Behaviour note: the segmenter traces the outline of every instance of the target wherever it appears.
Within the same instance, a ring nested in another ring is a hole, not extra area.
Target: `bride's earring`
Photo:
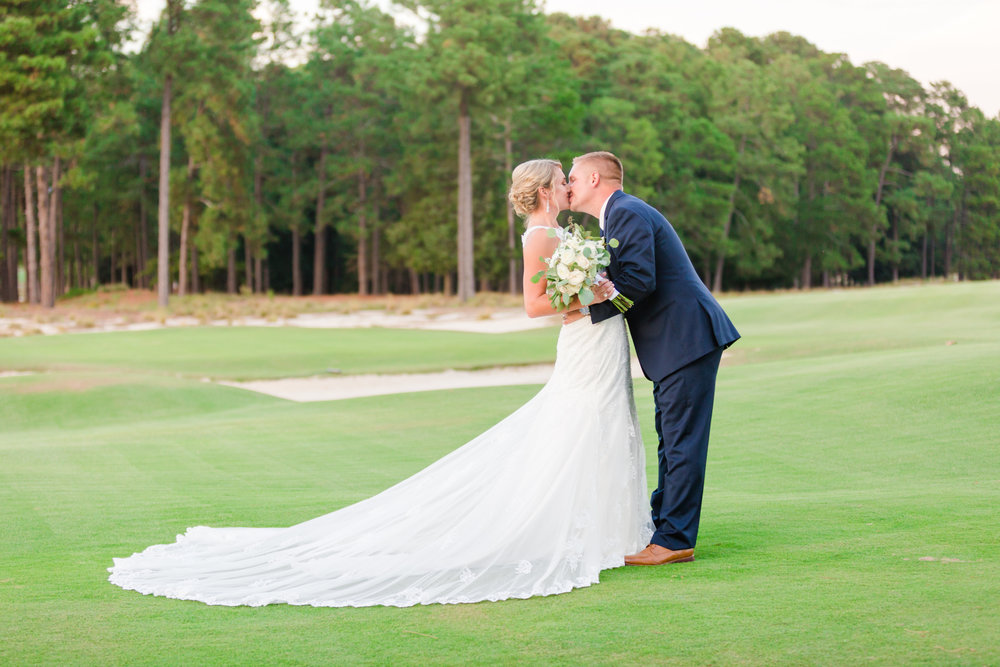
[[[548,213],[550,210],[550,201],[551,200],[547,199],[546,200],[545,212]]]

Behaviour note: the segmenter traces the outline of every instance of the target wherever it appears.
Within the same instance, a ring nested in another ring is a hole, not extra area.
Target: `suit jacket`
[[[617,289],[636,303],[625,313],[638,359],[646,377],[656,383],[686,365],[721,347],[727,347],[740,338],[739,333],[698,275],[675,231],[663,215],[640,199],[617,190],[609,199],[605,212],[604,235],[606,239],[618,239],[618,248],[610,248],[611,262],[607,270]],[[591,320],[596,323],[618,314],[617,308],[610,301],[591,306]]]

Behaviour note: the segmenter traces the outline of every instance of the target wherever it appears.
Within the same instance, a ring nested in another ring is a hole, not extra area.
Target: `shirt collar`
[[[599,224],[601,231],[604,231],[605,223],[605,214],[608,203],[611,197],[610,194],[607,199],[605,199],[600,210],[599,219]]]

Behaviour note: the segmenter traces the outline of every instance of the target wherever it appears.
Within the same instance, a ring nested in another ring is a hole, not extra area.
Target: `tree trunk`
[[[143,287],[143,261],[141,253],[142,242],[141,239],[141,228],[140,217],[135,217],[133,227],[133,257],[134,261],[133,272],[133,287],[137,289]]]
[[[158,263],[157,267],[158,303],[160,307],[167,307],[169,300],[170,288],[169,265],[170,254],[169,245],[169,182],[171,127],[171,103],[172,75],[166,74],[164,84],[161,111],[160,142],[158,219]]]
[[[54,238],[50,202],[48,171],[45,166],[39,165],[36,169],[38,208],[39,250],[40,264],[40,302],[43,307],[50,308],[54,307],[54,296],[55,292],[54,277],[54,261],[55,257],[54,244]]]
[[[712,287],[712,291],[717,293],[721,291],[726,251],[726,246],[731,228],[733,217],[735,213],[735,197],[741,181],[741,177],[737,175],[731,192],[728,212],[724,222],[723,232],[721,240],[721,247],[717,256]]]
[[[252,273],[253,269],[253,255],[250,246],[250,241],[246,233],[243,235],[244,255],[244,262],[245,266],[244,275],[245,285],[248,292],[253,293],[253,277]]]
[[[0,302],[10,302],[9,292],[9,281],[7,269],[9,262],[8,231],[9,223],[8,208],[11,194],[8,187],[9,181],[9,169],[8,165],[2,165],[2,173],[0,173]]]
[[[315,238],[313,295],[320,295],[324,293],[326,281],[326,227],[323,218],[323,210],[325,198],[325,174],[326,148],[324,147],[321,151],[318,169],[318,189],[316,203],[316,209],[314,233]]]
[[[926,229],[922,241],[921,264],[921,276],[922,280],[927,280],[928,248],[928,238],[929,234]]]
[[[717,257],[714,277],[712,291],[717,293],[721,291],[726,251],[726,246],[731,228],[733,216],[735,215],[735,200],[741,181],[741,176],[738,172],[735,177],[730,196],[728,211],[724,221],[724,227],[721,242],[722,246]],[[739,164],[744,154],[747,139],[746,135],[742,135],[738,151],[737,164]]]
[[[512,203],[505,198],[506,203],[508,248],[510,254],[509,259],[508,273],[509,293],[516,296],[521,290],[522,285],[520,264],[523,260],[517,250],[516,241],[517,237],[516,230],[516,218]],[[513,168],[512,145],[512,122],[508,110],[508,115],[504,122],[504,160],[505,178],[511,174]]]
[[[807,255],[802,269],[801,280],[801,289],[811,289],[812,263],[812,255]]]
[[[188,240],[190,220],[190,203],[185,201],[182,217],[178,254],[178,283],[177,296],[182,297],[187,295],[188,272],[187,261]]]
[[[876,208],[876,219],[871,228],[868,249],[867,265],[868,269],[868,286],[874,286],[875,282],[875,261],[878,227],[877,214],[878,216],[878,208],[882,200],[885,183],[885,177],[891,162],[892,157],[898,144],[898,137],[893,136],[890,141],[890,145],[884,162],[879,173],[875,204]]]
[[[237,294],[237,277],[236,254],[236,249],[232,241],[227,253],[227,293],[232,294]]]
[[[90,289],[95,289],[100,285],[99,276],[99,262],[100,258],[99,254],[98,231],[99,207],[96,201],[93,204],[93,218],[91,234],[91,261],[92,259]]]
[[[9,221],[8,208],[11,194],[8,187],[9,181],[9,167],[3,164],[0,176],[0,221],[0,302],[11,302],[7,268],[9,263],[8,232]]]
[[[0,197],[3,203],[0,212],[0,255],[3,259],[0,265],[0,299],[4,302],[18,302],[17,259],[18,252],[17,245],[10,242],[10,233],[16,224],[16,209],[14,189],[14,174],[12,166],[4,165],[2,172],[2,183],[0,183]]]
[[[967,260],[963,251],[964,246],[963,231],[966,226],[967,218],[967,212],[964,206],[964,196],[963,201],[956,223],[956,227],[954,231],[953,245],[954,261],[956,265],[958,282],[966,280]]]
[[[38,253],[37,246],[38,232],[35,214],[35,199],[32,182],[34,175],[31,166],[26,164],[24,168],[26,238],[27,303],[40,303],[40,288],[38,272]]]
[[[376,195],[373,205],[373,216],[371,234],[371,281],[373,294],[383,294],[385,291],[384,275],[381,267],[380,248],[380,226],[379,215],[378,198]]]
[[[263,179],[262,160],[261,154],[258,153],[254,165],[254,191],[255,215],[263,217],[263,207],[262,184]],[[254,279],[252,288],[255,293],[262,293],[262,250],[264,249],[259,246],[254,254]]]
[[[808,243],[803,243],[806,255],[801,272],[799,277],[793,277],[793,285],[795,289],[810,289],[806,285],[806,272],[808,269],[809,281],[811,281],[811,263],[812,261],[811,250]],[[804,234],[804,231],[800,229],[802,223],[798,213],[796,212],[791,222],[792,229],[800,230],[796,234]],[[801,196],[800,190],[801,186],[800,179],[794,180],[794,197],[797,202]],[[808,176],[807,180],[810,193],[810,202],[813,198],[812,191],[814,187],[814,179]]]
[[[128,273],[129,258],[128,253],[128,235],[123,233],[123,237],[121,247],[121,283],[125,288],[129,288]]]
[[[79,278],[80,274],[79,263],[80,256],[78,238],[78,229],[71,228],[68,232],[70,240],[68,241],[69,245],[65,250],[65,275],[64,292],[67,293],[80,286],[81,282]],[[78,226],[78,218],[74,216],[74,227]]]
[[[944,275],[947,280],[951,277],[954,250],[954,243],[955,229],[957,224],[960,202],[959,205],[953,208],[953,216],[951,221],[946,230],[944,264]]]
[[[12,186],[14,189],[14,195],[12,205],[12,212],[13,228],[20,228],[18,212],[25,210],[25,202],[26,194],[23,187],[18,182],[17,169],[12,166]],[[19,266],[27,266],[27,255],[25,251],[19,250],[11,254],[11,258],[13,262],[11,269],[14,284],[18,286],[18,291],[14,297],[19,301],[23,298],[27,302],[28,283],[26,279],[23,289],[23,294],[20,284]],[[21,264],[18,263],[18,254],[21,254]],[[26,228],[24,228],[25,237],[27,239]]]
[[[357,260],[357,275],[359,295],[363,296],[369,294],[368,285],[368,276],[369,272],[368,263],[368,235],[366,215],[367,197],[367,176],[363,167],[358,172],[358,237]]]
[[[84,284],[83,271],[83,263],[81,249],[79,230],[77,228],[73,241],[73,256],[74,278],[74,286],[77,287],[82,288]]]
[[[898,283],[899,279],[899,262],[898,258],[899,254],[899,225],[898,214],[893,214],[893,242],[894,246],[892,267],[893,269],[893,283]]]
[[[109,275],[109,283],[114,285],[117,265],[116,264],[116,258],[115,231],[113,226],[109,234],[109,262],[110,266]]]
[[[57,154],[54,164],[52,182],[52,194],[50,208],[51,229],[53,237],[53,302],[66,291],[65,284],[65,272],[64,268],[65,256],[65,240],[61,184],[61,161]]]
[[[934,252],[937,248],[937,240],[932,235],[931,240],[931,257],[928,263],[930,266],[930,277],[933,278],[934,276]]]
[[[458,253],[457,257],[458,277],[458,297],[463,302],[471,298],[475,292],[474,253],[472,194],[471,133],[471,120],[468,108],[469,90],[463,87],[460,91],[458,126],[459,133],[458,152],[458,182],[457,231]]]
[[[419,277],[415,269],[409,268],[408,271],[410,279],[410,292],[415,295],[419,293]]]
[[[867,252],[867,286],[874,286],[875,282],[874,269],[876,250],[876,240],[874,237],[875,232],[872,230],[872,237],[870,237]]]
[[[297,226],[292,226],[292,267],[293,289],[293,296],[302,296],[301,247],[301,238],[299,230]]]
[[[188,273],[187,260],[190,243],[190,232],[194,203],[192,195],[193,194],[195,165],[193,158],[189,155],[186,174],[187,190],[182,217],[179,251],[178,282],[178,296],[185,296],[188,291]]]
[[[197,245],[193,243],[190,246],[190,256],[191,260],[190,265],[190,292],[193,294],[198,294],[201,292],[200,281],[199,258],[199,253]]]
[[[336,289],[335,286],[341,283],[342,277],[342,266],[338,259],[338,247],[339,235],[335,230],[331,230],[333,241],[332,253],[334,258],[332,264],[333,269],[332,274],[328,276],[328,293],[335,293]]]
[[[302,296],[301,250],[301,234],[297,223],[291,225],[292,239],[292,268],[293,296]],[[293,191],[297,189],[297,166],[295,154],[292,157],[291,174]]]
[[[141,286],[144,290],[150,286],[150,276],[145,272],[149,262],[148,208],[145,200],[146,187],[146,183],[148,176],[148,159],[146,155],[142,155],[139,160],[140,168],[140,195],[139,199],[140,209],[139,217],[140,233],[141,278]]]

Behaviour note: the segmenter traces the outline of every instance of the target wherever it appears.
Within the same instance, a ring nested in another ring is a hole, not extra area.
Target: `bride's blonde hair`
[[[561,163],[555,160],[547,159],[535,159],[520,164],[512,171],[512,184],[508,194],[508,198],[517,214],[524,219],[540,206],[538,191],[541,188],[551,189],[554,184],[557,169],[561,169]]]

